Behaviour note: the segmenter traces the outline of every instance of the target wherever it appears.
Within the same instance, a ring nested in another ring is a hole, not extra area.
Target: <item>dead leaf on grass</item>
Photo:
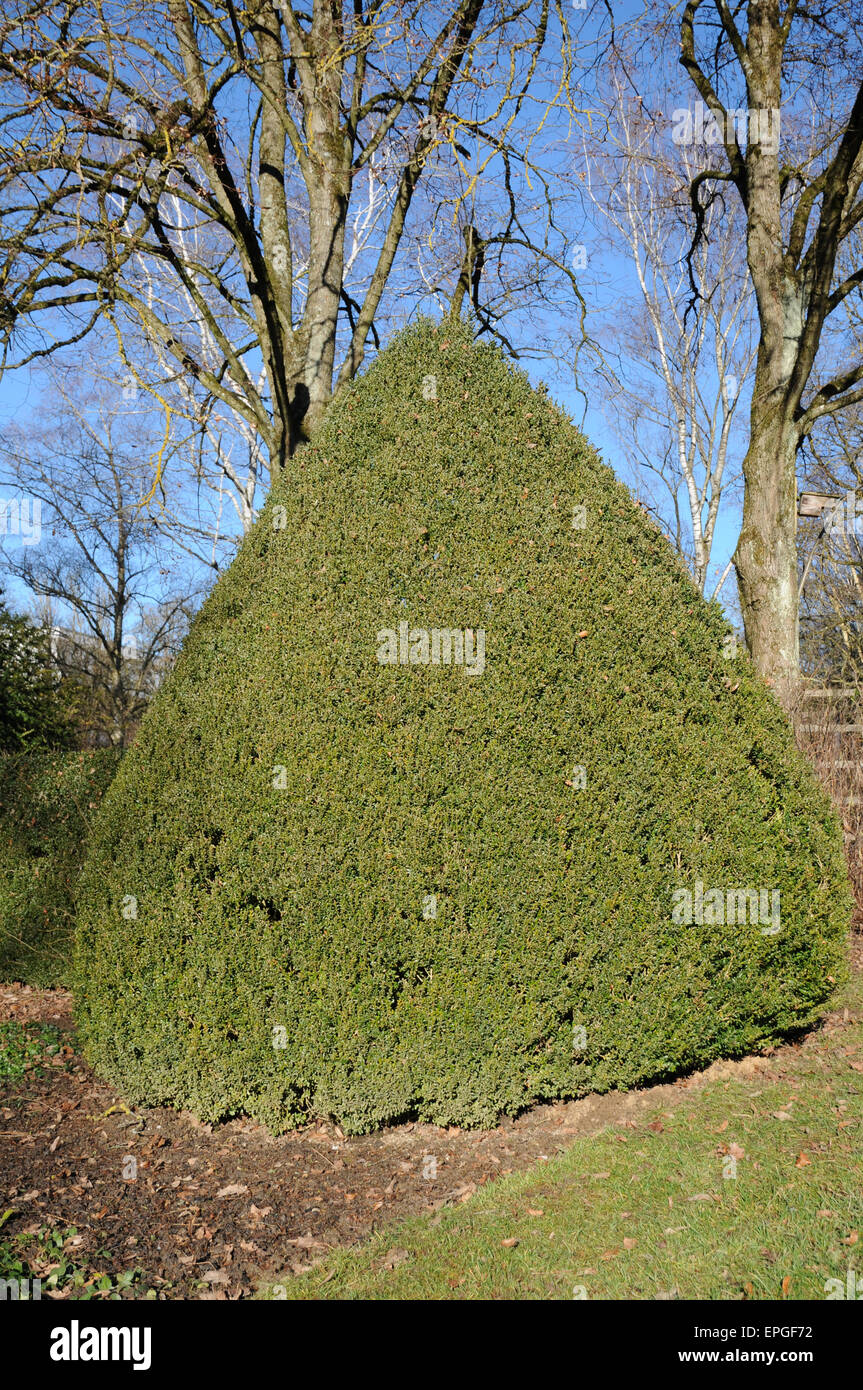
[[[315,1238],[310,1231],[299,1237],[287,1240],[285,1244],[294,1245],[302,1249],[310,1249],[314,1248],[327,1249],[326,1243]]]
[[[397,1248],[392,1248],[385,1256],[383,1262],[383,1267],[389,1269],[395,1269],[406,1260],[410,1258],[410,1252],[406,1250]]]

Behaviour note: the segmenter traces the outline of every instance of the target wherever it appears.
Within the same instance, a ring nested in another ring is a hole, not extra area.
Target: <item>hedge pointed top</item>
[[[243,1111],[279,1129],[328,1113],[353,1132],[411,1115],[440,1124],[485,1125],[534,1101],[633,1084],[757,1047],[816,1018],[842,971],[850,905],[839,827],[794,746],[783,716],[744,658],[729,652],[727,624],[698,595],[670,547],[567,418],[462,323],[420,321],[400,335],[334,405],[319,436],[300,453],[195,622],[175,671],[158,694],[106,800],[84,880],[77,955],[79,1020],[89,1058],[130,1099],[183,1105],[210,1119]]]

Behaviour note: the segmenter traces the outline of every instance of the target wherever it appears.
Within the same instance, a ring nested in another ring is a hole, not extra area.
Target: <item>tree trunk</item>
[[[796,463],[797,433],[791,424],[771,417],[757,401],[753,402],[750,442],[743,465],[745,488],[742,528],[734,556],[747,644],[755,666],[773,688],[785,709],[793,708],[799,683],[798,598],[796,527]]]
[[[310,46],[316,57],[314,91],[304,105],[310,173],[306,183],[309,200],[309,235],[308,295],[300,333],[305,351],[303,380],[307,395],[300,389],[298,403],[307,406],[301,422],[301,436],[306,439],[319,427],[332,396],[337,329],[344,274],[344,246],[351,185],[351,141],[342,127],[341,96],[344,36],[339,16],[340,7],[314,4]]]
[[[796,526],[796,453],[800,438],[794,416],[803,383],[792,389],[806,317],[808,289],[806,278],[784,255],[778,127],[776,140],[766,139],[766,129],[748,140],[746,155],[747,258],[758,307],[760,336],[750,418],[750,441],[743,467],[745,483],[743,522],[735,558],[747,645],[755,665],[787,710],[793,707],[799,683],[799,661]],[[782,41],[778,0],[758,0],[749,11],[747,91],[750,106],[759,113],[778,113],[781,101]]]
[[[309,290],[303,328],[307,346],[304,368],[304,383],[308,394],[301,429],[302,436],[307,437],[318,428],[332,396],[338,316],[344,270],[344,247],[347,207],[347,193],[338,174],[321,162],[321,187],[310,201],[312,209],[310,220],[311,235],[308,278]]]

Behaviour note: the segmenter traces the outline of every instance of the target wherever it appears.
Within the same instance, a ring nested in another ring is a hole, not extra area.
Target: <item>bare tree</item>
[[[269,479],[268,457],[258,428],[235,408],[209,392],[202,392],[194,375],[176,370],[168,348],[144,325],[140,334],[126,335],[123,346],[130,360],[141,364],[127,375],[127,389],[136,390],[144,363],[150,360],[158,370],[157,380],[148,379],[146,388],[170,418],[173,461],[184,461],[190,468],[201,492],[208,492],[218,514],[217,533],[223,535],[222,512],[226,498],[235,513],[244,535],[252,528],[260,495],[266,493]],[[346,235],[344,278],[346,302],[361,292],[353,282],[354,268],[362,263],[390,210],[397,191],[385,152],[370,161],[352,204]],[[159,266],[142,261],[140,268],[148,298],[163,319],[179,315],[209,369],[217,372],[223,356],[197,299],[182,285],[179,290],[172,276],[159,273]],[[179,259],[191,266],[200,261],[209,227],[183,225],[182,209],[178,209],[174,224]],[[266,392],[266,371],[261,365],[249,385],[262,400]],[[298,254],[295,276],[300,285],[308,274],[308,257]],[[303,215],[299,200],[289,208],[294,219]]]
[[[796,458],[798,451],[818,420],[863,400],[863,358],[848,358],[827,376],[815,370],[825,328],[849,296],[860,296],[863,263],[839,270],[839,251],[863,219],[863,10],[857,0],[836,0],[827,9],[804,6],[797,0],[755,0],[733,7],[724,0],[688,0],[679,22],[680,60],[702,104],[689,118],[703,120],[706,160],[690,184],[699,242],[708,209],[727,184],[734,188],[745,212],[748,264],[757,302],[759,341],[750,415],[750,439],[743,465],[745,483],[743,521],[735,561],[747,642],[756,664],[789,708],[794,703],[799,674]]]
[[[151,450],[143,438],[136,443],[125,436],[131,418],[73,388],[63,391],[56,381],[54,403],[45,405],[43,424],[9,429],[0,450],[0,480],[25,495],[40,524],[26,547],[10,535],[3,544],[4,569],[26,585],[36,600],[41,625],[50,631],[53,660],[78,693],[79,717],[90,737],[122,744],[131,736],[150,696],[177,649],[197,600],[195,581],[178,571],[154,521],[159,506],[141,504],[149,484]]]
[[[498,224],[485,230],[485,276],[510,253],[544,266],[575,289],[577,279],[553,249],[555,235],[546,180],[528,152],[548,106],[570,103],[570,55],[561,0],[448,0],[311,0],[311,13],[285,0],[252,0],[241,9],[229,0],[127,0],[106,6],[91,0],[26,0],[0,22],[0,120],[5,131],[0,326],[22,360],[83,336],[101,316],[115,327],[127,370],[147,381],[127,350],[130,332],[157,344],[196,398],[212,397],[262,439],[273,475],[316,426],[334,392],[355,375],[377,328],[418,187],[428,183],[427,200],[416,211],[429,244],[443,223],[456,232],[460,211],[495,174]],[[453,188],[434,171],[443,161],[458,174]],[[488,315],[484,327],[502,336],[499,318]],[[556,66],[544,57],[554,41]]]
[[[695,173],[693,149],[673,144],[663,116],[652,110],[648,83],[635,96],[627,73],[635,66],[635,55],[618,46],[604,65],[600,99],[605,119],[593,137],[583,136],[578,172],[593,212],[593,223],[604,247],[629,258],[637,291],[625,296],[616,275],[613,295],[602,317],[608,321],[597,374],[620,437],[642,483],[652,476],[660,485],[660,502],[651,508],[690,567],[698,589],[705,592],[723,491],[734,491],[739,478],[739,462],[729,455],[736,412],[755,358],[751,327],[751,293],[741,248],[740,227],[717,202],[705,212],[702,237],[694,256],[686,260],[694,229],[688,191]],[[728,572],[727,565],[711,589],[716,597]],[[691,312],[691,275],[699,293]]]

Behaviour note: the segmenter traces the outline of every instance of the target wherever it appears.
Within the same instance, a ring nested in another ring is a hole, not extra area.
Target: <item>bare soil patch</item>
[[[2,1234],[75,1227],[76,1257],[109,1275],[141,1267],[138,1290],[153,1289],[157,1297],[238,1299],[250,1295],[261,1280],[308,1268],[335,1246],[355,1244],[383,1224],[464,1200],[489,1180],[546,1160],[578,1138],[610,1126],[637,1127],[651,1111],[674,1109],[696,1088],[719,1078],[764,1074],[765,1081],[779,1079],[795,1048],[817,1046],[820,1033],[844,1029],[854,1018],[846,1008],[830,1015],[819,1030],[768,1055],[714,1064],[702,1073],[625,1094],[592,1095],[575,1102],[540,1106],[489,1131],[464,1131],[410,1123],[357,1138],[346,1138],[335,1125],[322,1123],[278,1138],[260,1127],[240,1120],[204,1127],[190,1115],[161,1108],[128,1108],[117,1093],[97,1080],[76,1051],[69,992],[0,985],[0,1020],[51,1024],[62,1032],[64,1046],[46,1066],[35,1066],[0,1089],[0,1203],[14,1211]],[[856,936],[852,953],[856,970],[863,968],[863,938]],[[136,1177],[125,1177],[131,1157],[137,1162]]]

